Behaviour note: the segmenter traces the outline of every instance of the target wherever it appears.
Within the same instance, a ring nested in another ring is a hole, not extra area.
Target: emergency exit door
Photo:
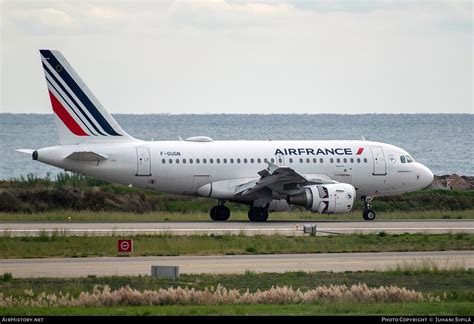
[[[148,148],[141,147],[137,147],[136,149],[137,157],[137,169],[136,176],[151,176],[151,161],[150,152]]]

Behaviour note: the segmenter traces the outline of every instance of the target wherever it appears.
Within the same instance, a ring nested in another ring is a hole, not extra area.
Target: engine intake
[[[352,185],[343,183],[338,184],[318,185],[306,186],[301,193],[288,196],[287,199],[288,204],[298,205],[303,206],[310,211],[325,214],[336,214],[349,212],[352,208],[356,194],[355,189]]]

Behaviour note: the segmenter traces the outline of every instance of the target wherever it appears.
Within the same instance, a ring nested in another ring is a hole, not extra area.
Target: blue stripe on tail
[[[71,95],[59,81],[45,64],[43,62],[43,66],[48,75],[52,78],[61,89],[68,97],[74,104],[95,130],[101,135],[105,136],[107,135],[102,132],[101,132],[88,116],[82,109],[78,103],[76,101]]]
[[[63,68],[56,69],[56,71],[61,78],[68,86],[75,95],[82,103],[93,117],[97,121],[104,131],[113,136],[122,136],[121,134],[117,133],[102,115],[99,111],[79,86],[69,74],[55,57],[50,50],[40,50],[41,55],[46,58],[53,67],[59,66]]]

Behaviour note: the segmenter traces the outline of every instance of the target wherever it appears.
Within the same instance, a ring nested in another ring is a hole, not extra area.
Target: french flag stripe
[[[66,106],[69,108],[69,111],[72,111],[75,115],[79,121],[82,123],[82,126],[86,128],[89,133],[89,134],[96,135],[95,133],[91,131],[91,130],[78,114],[71,106],[64,97],[61,93],[48,78],[47,76],[46,78],[47,82],[50,87],[52,88],[51,90],[60,103],[62,98],[62,106],[66,108]],[[64,105],[65,102],[66,105]],[[80,125],[81,125],[81,124],[77,123]]]
[[[117,133],[103,116],[97,108],[87,96],[81,88],[66,70],[60,63],[50,50],[40,50],[43,57],[48,60],[48,63],[53,67],[60,66],[61,68],[57,73],[62,80],[66,83],[68,87],[71,91],[81,102],[104,131],[110,135],[115,136],[121,136],[121,134]]]
[[[365,148],[359,148],[356,154],[357,155],[359,155],[363,153],[364,149]]]
[[[54,96],[52,92],[48,90],[53,110],[56,114],[72,133],[78,136],[89,136],[77,123],[62,105],[56,97]]]
[[[43,65],[44,69],[50,77],[54,80],[55,84],[59,86],[60,89],[64,92],[79,111],[85,118],[98,134],[102,135],[106,135],[100,131],[98,127],[94,124],[84,111],[82,110],[80,106],[67,90],[54,75],[46,65],[43,61]]]

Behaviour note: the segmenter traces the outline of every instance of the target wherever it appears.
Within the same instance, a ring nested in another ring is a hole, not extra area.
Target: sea
[[[329,114],[155,114],[151,115],[139,114],[118,114],[114,116],[123,129],[136,138],[147,140],[176,140],[193,136],[208,136],[216,140],[283,140],[330,140],[355,140],[364,139],[392,144],[406,150],[419,162],[430,168],[435,175],[453,174],[474,176],[473,150],[474,114],[365,114],[351,115]],[[58,141],[55,122],[52,114],[20,114],[0,113],[0,179],[18,178],[30,174],[38,177],[53,176],[62,170],[31,160],[30,156],[14,151],[19,148],[34,149],[57,145]]]

